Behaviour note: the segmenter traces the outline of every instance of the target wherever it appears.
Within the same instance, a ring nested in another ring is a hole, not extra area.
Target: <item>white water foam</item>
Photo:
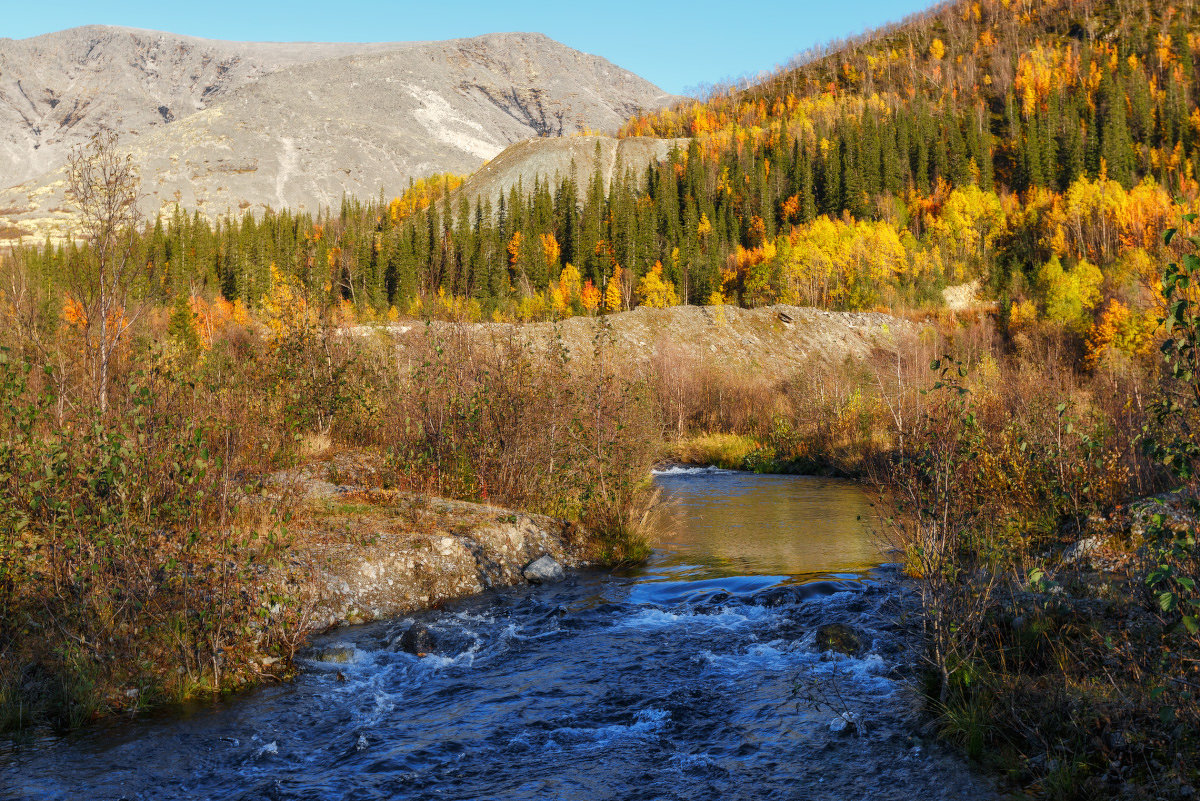
[[[765,607],[746,605],[731,609],[725,609],[710,613],[689,612],[677,613],[654,608],[642,609],[615,624],[617,628],[659,628],[680,625],[706,625],[717,628],[732,629],[773,616],[776,611]]]
[[[710,466],[669,465],[660,468],[656,468],[651,471],[652,475],[661,476],[700,475],[725,474],[733,474],[739,471],[731,470]]]
[[[564,727],[553,730],[548,742],[604,748],[620,740],[633,739],[640,739],[653,736],[669,723],[671,716],[667,710],[649,708],[641,710],[636,714],[633,722],[628,724],[612,724],[594,727]]]

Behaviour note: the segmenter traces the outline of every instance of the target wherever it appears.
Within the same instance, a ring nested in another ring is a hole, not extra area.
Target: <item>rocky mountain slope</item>
[[[286,66],[376,50],[386,50],[410,46],[403,43],[379,44],[240,43],[216,41],[156,32],[106,26],[87,26],[20,40],[0,39],[0,187],[13,185],[61,165],[71,147],[88,139],[101,125],[134,136],[196,112],[223,100],[231,91]]]
[[[377,45],[284,45],[213,42],[124,29],[86,28],[23,41],[0,40],[0,183],[17,181],[42,168],[51,170],[0,193],[0,223],[7,223],[10,236],[39,236],[62,228],[69,218],[60,165],[68,149],[103,124],[118,129],[141,170],[147,214],[176,203],[211,214],[283,206],[311,209],[340,202],[343,194],[370,196],[403,190],[409,179],[439,172],[469,173],[514,142],[536,136],[559,136],[587,130],[613,130],[637,110],[657,107],[674,99],[649,83],[603,59],[573,50],[539,34],[498,34],[444,42]]]

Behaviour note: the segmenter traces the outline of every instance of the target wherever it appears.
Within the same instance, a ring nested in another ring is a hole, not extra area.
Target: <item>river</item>
[[[914,734],[920,721],[907,685],[917,658],[906,590],[869,536],[870,498],[854,484],[832,480],[675,468],[655,477],[669,501],[656,516],[661,539],[649,563],[624,573],[580,572],[556,586],[495,591],[411,618],[346,629],[318,639],[298,680],[214,703],[102,724],[65,738],[49,738],[0,753],[0,797],[50,799],[741,799],[992,799],[990,788],[952,754]],[[839,623],[858,642],[851,655],[821,651],[817,629]],[[437,644],[425,655],[408,654],[398,645],[402,633],[417,622],[429,628]]]

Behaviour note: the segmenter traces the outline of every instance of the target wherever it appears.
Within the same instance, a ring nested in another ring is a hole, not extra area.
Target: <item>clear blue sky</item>
[[[209,38],[270,41],[405,41],[456,38],[497,31],[538,31],[582,51],[600,55],[676,94],[701,85],[769,70],[815,44],[863,32],[929,6],[932,0],[733,0],[659,3],[652,0],[565,0],[526,2],[428,0],[424,2],[273,0],[12,0],[1,16],[0,36],[23,38],[75,26],[96,23],[146,28]]]

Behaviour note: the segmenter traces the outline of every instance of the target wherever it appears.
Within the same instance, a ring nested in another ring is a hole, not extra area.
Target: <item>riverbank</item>
[[[287,554],[276,571],[276,582],[302,602],[306,628],[314,632],[406,615],[491,589],[522,583],[548,583],[563,578],[563,569],[600,564],[604,550],[597,537],[575,524],[541,515],[518,512],[490,505],[444,499],[400,491],[333,484],[315,477],[308,477],[295,482],[303,487],[291,524],[293,538]]]
[[[297,657],[304,670],[294,681],[178,715],[148,716],[133,723],[116,721],[15,754],[0,752],[0,780],[27,796],[63,800],[75,795],[175,798],[278,793],[290,796],[385,794],[411,798],[715,798],[754,794],[838,801],[850,797],[947,801],[993,799],[994,789],[949,748],[922,732],[910,685],[922,649],[913,586],[885,567],[858,519],[870,501],[851,481],[678,469],[657,478],[670,504],[658,548],[646,564],[617,571],[581,570],[550,586],[500,588],[421,612],[330,632]]]

